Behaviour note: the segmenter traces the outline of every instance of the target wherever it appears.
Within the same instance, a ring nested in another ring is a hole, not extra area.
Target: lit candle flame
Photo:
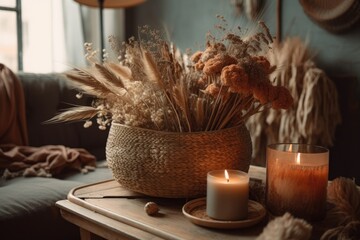
[[[226,169],[224,172],[225,177],[227,181],[228,183],[229,181],[229,175]]]
[[[290,144],[289,147],[288,151],[291,152],[292,152],[292,144]]]
[[[300,164],[301,160],[300,162],[300,153],[297,153],[296,162],[298,164]]]

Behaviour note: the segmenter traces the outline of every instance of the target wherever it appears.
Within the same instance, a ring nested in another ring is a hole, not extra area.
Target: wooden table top
[[[238,239],[255,239],[262,231],[267,222],[267,217],[262,221],[254,226],[240,229],[217,229],[202,227],[191,222],[182,212],[182,208],[190,199],[180,199],[156,198],[129,191],[123,188],[120,184],[113,180],[110,180],[102,182],[78,187],[72,190],[68,195],[68,199],[57,202],[56,205],[61,209],[63,214],[69,213],[77,215],[94,223],[93,227],[103,228],[108,235],[102,237],[114,238],[114,234],[123,234],[136,239]],[[266,177],[265,168],[253,166],[251,166],[249,172],[251,178],[255,178],[262,182]],[[148,216],[144,210],[145,204],[151,201],[157,203],[160,209],[159,213],[154,216]],[[80,227],[84,227],[79,224]]]

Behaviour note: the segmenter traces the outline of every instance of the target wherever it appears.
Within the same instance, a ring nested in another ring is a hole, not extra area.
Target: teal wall
[[[223,15],[232,26],[245,26],[249,24],[246,18],[236,15],[236,11],[230,0],[148,0],[144,4],[128,10],[128,36],[135,35],[137,26],[149,25],[167,30],[171,38],[181,50],[188,48],[197,48],[199,43],[203,43],[207,31],[213,30],[213,25],[217,23],[216,14]],[[327,70],[328,74],[345,75],[353,75],[360,79],[360,28],[357,24],[356,28],[343,34],[332,34],[312,22],[304,12],[298,0],[282,0],[282,38],[289,36],[299,36],[310,39],[310,46],[314,51],[318,52],[317,59],[318,66]],[[272,34],[276,35],[276,0],[263,0],[264,4],[264,13],[262,18],[268,26]]]
[[[360,28],[358,24],[350,31],[340,34],[334,34],[325,30],[310,20],[304,12],[298,0],[282,0],[282,39],[288,36],[299,36],[310,41],[309,47],[317,54],[315,59],[317,66],[324,70],[337,85],[343,121],[341,125],[337,128],[335,144],[330,150],[330,178],[341,176],[356,177],[357,182],[360,183],[360,155],[357,151],[360,147],[360,92],[359,88],[360,74]],[[251,24],[247,19],[236,14],[236,10],[229,0],[148,0],[144,4],[126,10],[127,37],[137,36],[137,26],[147,25],[166,30],[171,40],[183,51],[189,48],[195,50],[203,46],[206,34],[218,22],[215,16],[219,14],[226,18],[230,26],[240,26],[244,29]],[[274,36],[276,35],[276,0],[264,0],[265,5],[262,20],[264,20]]]

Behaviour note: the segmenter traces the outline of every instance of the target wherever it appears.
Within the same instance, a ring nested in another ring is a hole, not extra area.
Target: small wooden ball
[[[158,213],[159,212],[159,208],[157,204],[154,202],[149,202],[145,204],[144,208],[145,212],[149,215],[154,215]]]

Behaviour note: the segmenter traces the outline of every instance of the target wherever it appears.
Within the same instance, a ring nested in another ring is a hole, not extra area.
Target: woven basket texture
[[[252,147],[250,135],[246,127],[242,126],[215,131],[207,132],[182,133],[164,132],[126,126],[113,122],[110,128],[106,146],[106,154],[108,165],[112,172],[114,177],[121,185],[130,190],[152,196],[156,197],[177,198],[187,198],[203,196],[206,194],[206,185],[207,173],[212,170],[223,169],[237,169],[247,172],[251,161]]]

